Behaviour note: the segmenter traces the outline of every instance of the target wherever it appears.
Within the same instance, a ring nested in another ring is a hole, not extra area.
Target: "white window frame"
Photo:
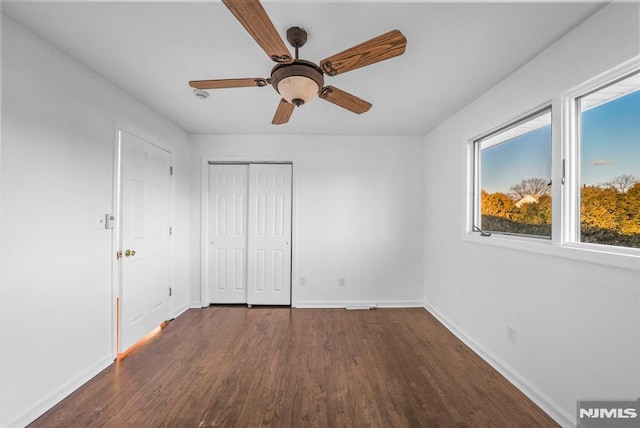
[[[554,150],[555,143],[554,132],[554,109],[552,103],[548,102],[541,105],[491,130],[471,139],[469,143],[470,147],[472,171],[471,172],[471,188],[472,196],[469,207],[470,211],[467,233],[480,234],[474,227],[480,224],[481,213],[480,204],[481,192],[480,181],[481,167],[480,154],[482,149],[480,147],[483,141],[486,141],[502,133],[518,127],[527,121],[543,115],[548,111],[551,115],[552,134],[551,161],[552,183],[552,194],[555,180],[553,176],[554,166],[553,159],[555,155]],[[512,234],[496,232],[491,232],[492,236],[507,239],[513,239],[537,242],[540,241],[548,243],[553,239],[556,218],[554,213],[555,209],[552,195],[552,237],[520,234]]]
[[[640,70],[640,55],[555,97],[551,101],[538,106],[519,116],[487,131],[467,139],[467,186],[465,219],[463,233],[463,240],[474,243],[500,247],[609,266],[640,271],[640,249],[580,242],[580,157],[578,136],[580,116],[577,107],[576,99]],[[488,237],[480,236],[480,233],[473,230],[476,200],[479,196],[477,173],[479,173],[478,156],[475,142],[483,137],[499,131],[551,105],[552,118],[552,240],[515,235],[493,234]]]
[[[563,159],[565,159],[566,181],[563,191],[562,211],[567,214],[562,216],[563,229],[562,240],[564,246],[611,254],[619,254],[640,257],[640,249],[629,247],[621,247],[602,244],[585,243],[580,241],[580,189],[581,185],[580,168],[581,155],[579,138],[581,113],[578,108],[577,99],[625,78],[640,71],[640,56],[606,72],[582,84],[563,94],[562,99],[563,113],[562,117],[563,135]]]

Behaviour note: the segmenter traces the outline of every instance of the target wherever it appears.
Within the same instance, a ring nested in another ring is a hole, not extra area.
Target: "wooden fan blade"
[[[254,39],[273,61],[281,63],[289,63],[293,61],[290,53],[266,12],[261,4],[258,0],[221,0],[225,5],[244,27]]]
[[[320,66],[323,72],[332,76],[346,72],[378,62],[386,60],[404,54],[407,41],[404,35],[399,30],[393,30],[329,57],[321,61]]]
[[[271,124],[277,125],[284,124],[288,122],[292,114],[295,107],[294,105],[288,102],[284,99],[281,99],[274,116]]]
[[[189,86],[202,90],[230,88],[249,87],[257,86],[258,87],[262,87],[268,85],[267,80],[262,78],[243,78],[239,79],[230,79],[208,80],[189,81]]]
[[[326,86],[319,92],[319,97],[334,104],[353,112],[357,114],[361,114],[368,111],[371,108],[372,104],[353,95],[332,86]]]

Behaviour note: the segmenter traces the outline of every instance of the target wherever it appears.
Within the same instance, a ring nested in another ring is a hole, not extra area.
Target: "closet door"
[[[292,166],[288,164],[251,164],[249,171],[248,247],[247,285],[248,289],[247,303],[254,304],[290,305],[291,275],[291,211],[292,189]]]
[[[247,217],[248,179],[249,165],[214,165],[209,165],[209,258],[208,262],[210,303],[247,303],[246,275],[247,269],[246,259],[247,247]]]

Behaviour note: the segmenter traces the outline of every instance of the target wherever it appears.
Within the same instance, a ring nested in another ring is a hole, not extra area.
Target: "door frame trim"
[[[201,170],[201,202],[200,235],[201,239],[200,278],[200,307],[209,307],[210,301],[208,282],[209,276],[208,261],[209,257],[209,186],[209,164],[288,164],[292,165],[291,236],[291,307],[295,307],[297,303],[296,289],[294,280],[297,276],[297,199],[297,168],[298,156],[286,155],[275,155],[271,156],[202,156],[200,164]]]

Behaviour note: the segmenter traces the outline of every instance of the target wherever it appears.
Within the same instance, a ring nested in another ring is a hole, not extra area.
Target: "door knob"
[[[124,253],[125,257],[135,256],[136,253],[135,250],[126,249]]]

